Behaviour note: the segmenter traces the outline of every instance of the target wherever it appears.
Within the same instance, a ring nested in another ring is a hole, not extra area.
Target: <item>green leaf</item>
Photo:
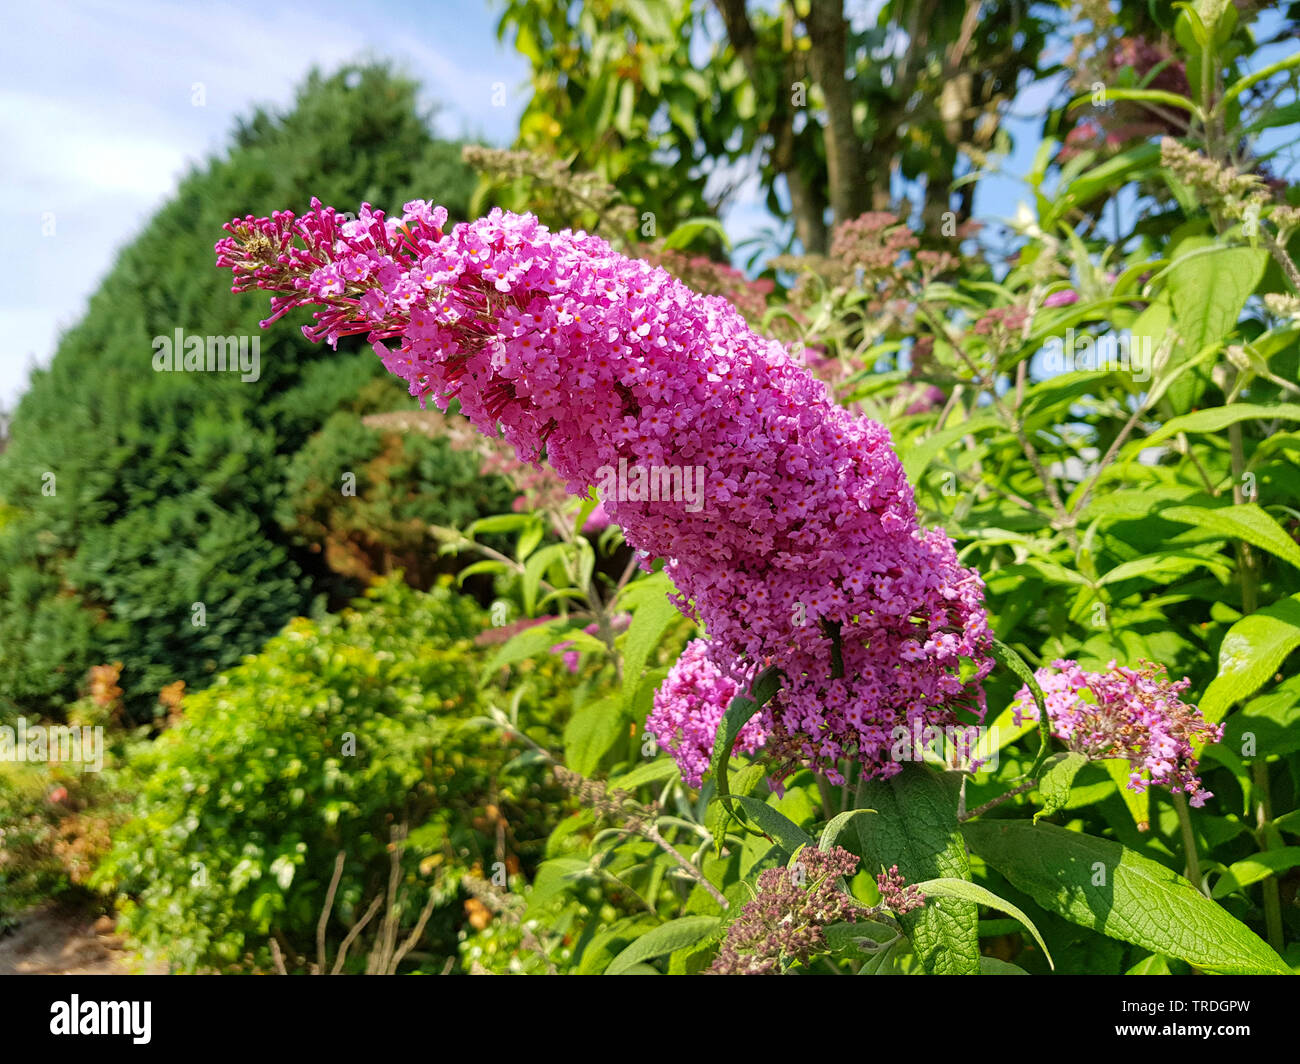
[[[608,975],[625,974],[636,965],[698,943],[716,931],[721,923],[717,916],[684,916],[661,925],[638,938],[615,957],[604,973]]]
[[[677,225],[665,239],[663,246],[668,249],[681,249],[690,246],[702,233],[711,232],[718,236],[727,252],[731,250],[729,239],[723,226],[716,218],[698,217],[685,220]]]
[[[1159,145],[1152,143],[1145,143],[1121,153],[1093,168],[1058,191],[1055,201],[1052,218],[1041,219],[1040,224],[1046,228],[1058,217],[1074,206],[1082,206],[1098,196],[1111,193],[1129,180],[1133,175],[1159,163],[1160,155]]]
[[[1040,748],[1028,775],[1034,779],[1040,771],[1049,754],[1050,748],[1050,721],[1042,691],[1033,672],[1014,649],[995,638],[990,641],[990,653],[998,663],[1011,671],[1024,682],[1033,698],[1038,711],[1038,727],[1040,739]]]
[[[1246,616],[1231,627],[1220,645],[1218,674],[1208,687],[1199,704],[1204,717],[1213,724],[1219,722],[1231,705],[1249,696],[1272,678],[1284,660],[1300,643],[1300,594],[1296,594]]]
[[[1226,539],[1240,539],[1249,542],[1300,569],[1300,547],[1268,513],[1254,503],[1241,503],[1215,508],[1196,506],[1180,506],[1159,510],[1159,517],[1209,530]]]
[[[958,898],[987,906],[1014,917],[1029,931],[1043,951],[1051,968],[1055,968],[1049,949],[1034,924],[1020,909],[983,887],[963,879],[938,878],[915,884],[926,896]]]
[[[1024,821],[991,820],[967,823],[961,829],[972,850],[1043,908],[1085,928],[1184,961],[1205,971],[1228,974],[1291,974],[1288,965],[1254,933],[1173,871],[1119,844],[1046,824],[1034,826]]]
[[[1210,237],[1191,237],[1178,244],[1179,255],[1167,270],[1167,281],[1177,329],[1185,344],[1185,353],[1188,357],[1198,354],[1206,345],[1216,344],[1232,333],[1242,309],[1263,275],[1269,253],[1262,248],[1216,246]],[[1190,249],[1192,254],[1182,255]]]
[[[1207,557],[1188,550],[1175,550],[1156,553],[1122,563],[1110,570],[1096,582],[1098,587],[1141,577],[1157,583],[1167,584],[1171,582],[1171,578],[1183,575],[1198,567],[1204,566],[1213,569],[1223,569],[1226,564],[1221,555]],[[1170,516],[1167,510],[1160,510],[1160,517]]]
[[[1200,109],[1193,101],[1183,96],[1162,90],[1134,89],[1107,87],[1104,91],[1108,102],[1112,100],[1142,102],[1163,104],[1181,109],[1199,117]],[[1091,94],[1086,94],[1071,102],[1070,109],[1091,103]]]
[[[1023,717],[1019,726],[1015,722],[1015,708],[1009,705],[998,716],[981,734],[972,757],[972,761],[981,762],[992,760],[993,756],[1004,748],[1038,727],[1037,721]]]
[[[665,574],[661,572],[629,584],[619,599],[620,608],[633,610],[633,618],[625,637],[623,648],[623,700],[625,709],[629,711],[641,681],[644,668],[666,632],[683,615],[668,597],[673,585]]]
[[[612,697],[598,700],[575,712],[564,730],[565,763],[568,768],[582,776],[589,776],[596,770],[604,756],[626,732],[627,718],[620,712],[618,702]]]
[[[1223,746],[1251,757],[1265,758],[1286,755],[1300,749],[1300,676],[1293,675],[1266,693],[1254,698],[1239,710],[1228,717],[1224,725]]]
[[[873,873],[896,866],[908,883],[937,878],[970,879],[965,847],[957,829],[955,791],[946,779],[922,764],[911,763],[889,780],[870,780],[863,786],[861,800],[880,814],[856,819],[864,871]],[[979,959],[976,906],[965,899],[946,897],[899,918],[925,971],[936,974],[977,974]]]
[[[534,515],[527,513],[494,515],[482,518],[470,524],[466,530],[466,535],[471,536],[482,534],[489,534],[511,532],[523,529],[535,521]]]
[[[531,890],[528,895],[529,911],[533,910],[560,893],[579,880],[591,877],[595,875],[588,861],[579,858],[561,857],[543,862],[539,867]]]
[[[936,457],[950,446],[966,437],[991,428],[999,428],[1000,422],[990,417],[980,417],[936,432],[919,443],[906,448],[897,448],[909,483],[915,484]]]
[[[679,770],[675,762],[665,757],[639,766],[625,774],[609,780],[609,788],[631,791],[638,787],[653,783],[662,783],[678,777]]]
[[[1167,959],[1159,954],[1151,954],[1129,968],[1126,974],[1131,975],[1171,975]]]
[[[1235,403],[1228,406],[1215,407],[1174,418],[1155,432],[1139,441],[1142,449],[1151,447],[1179,433],[1215,433],[1232,424],[1248,420],[1275,420],[1300,421],[1300,405],[1289,403],[1266,405],[1242,403]]]
[[[981,975],[1028,975],[1028,972],[1018,966],[991,956],[981,956],[979,963]]]
[[[780,672],[772,667],[757,676],[751,686],[752,698],[747,695],[736,695],[725,711],[719,724],[711,760],[711,770],[715,780],[717,796],[729,813],[733,813],[728,783],[728,765],[738,737],[743,727],[780,688]],[[718,833],[719,846],[726,824],[725,820]]]
[[[1133,767],[1127,759],[1119,758],[1107,758],[1098,763],[1106,770],[1116,787],[1119,795],[1139,831],[1148,831],[1150,823],[1150,787],[1138,793],[1128,786]]]
[[[1240,94],[1259,82],[1264,81],[1283,71],[1300,65],[1300,52],[1275,62],[1241,78],[1225,91],[1222,103],[1226,104],[1237,98]]]
[[[826,943],[832,953],[840,953],[845,952],[864,957],[872,956],[879,951],[871,947],[872,943],[883,945],[899,937],[897,931],[887,925],[869,920],[858,920],[831,924],[823,928]],[[864,947],[863,939],[867,943]]]
[[[1280,849],[1261,852],[1234,863],[1219,877],[1212,890],[1212,897],[1219,899],[1269,877],[1287,871],[1300,865],[1300,847],[1285,847]]]
[[[530,615],[534,612],[541,581],[549,567],[558,562],[563,562],[573,549],[566,543],[557,543],[543,548],[530,555],[524,566],[522,585],[525,610]]]
[[[1086,755],[1072,751],[1055,755],[1044,765],[1045,769],[1039,780],[1038,788],[1043,800],[1043,808],[1033,816],[1035,824],[1040,817],[1049,816],[1065,807],[1068,801],[1073,781],[1079,771],[1088,761]]]
[[[829,821],[823,830],[817,845],[820,850],[825,851],[836,845],[840,835],[857,817],[864,815],[875,815],[875,810],[858,808],[846,811],[839,814]]]
[[[571,622],[563,620],[556,620],[531,627],[515,635],[501,646],[485,668],[480,681],[486,685],[500,668],[542,653],[563,642],[570,642],[573,648],[580,651],[603,652],[607,649],[602,642],[579,628],[564,627]]]
[[[776,842],[788,853],[792,855],[801,847],[815,845],[813,838],[802,828],[787,817],[760,799],[748,796],[736,795],[733,800],[740,806],[742,816],[751,820],[765,834]]]

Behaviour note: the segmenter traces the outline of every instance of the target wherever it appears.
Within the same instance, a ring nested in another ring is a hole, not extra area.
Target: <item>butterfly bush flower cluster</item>
[[[302,218],[287,211],[232,221],[217,246],[218,264],[233,270],[236,292],[258,287],[272,293],[270,322],[303,305],[318,308],[304,335],[333,344],[346,335],[365,335],[390,371],[408,382],[412,394],[445,410],[453,397],[480,432],[507,439],[523,460],[548,463],[577,494],[619,465],[705,470],[704,505],[695,513],[678,501],[602,499],[605,511],[645,561],[664,557],[682,610],[705,627],[709,642],[677,669],[696,669],[701,654],[742,689],[769,664],[782,671],[782,688],[756,719],[778,771],[813,764],[838,783],[840,759],[856,758],[870,776],[890,776],[902,768],[889,757],[893,727],[953,724],[958,707],[984,715],[980,681],[991,668],[982,581],[959,563],[946,533],[920,528],[911,490],[884,426],[845,411],[780,342],[758,335],[724,298],[698,295],[661,268],[617,254],[605,241],[582,232],[546,230],[533,216],[501,212],[446,230],[446,210],[414,200],[398,220],[364,204],[354,220],[314,201]],[[693,691],[690,714],[718,714],[724,685],[688,683],[674,676],[669,688]],[[683,707],[663,745],[699,750],[682,732]],[[660,720],[674,721],[665,701]]]
[[[889,869],[877,874],[876,880],[882,905],[896,915],[901,916],[924,906],[926,897],[917,885],[906,883],[896,864]]]
[[[711,659],[709,642],[697,639],[689,643],[655,695],[652,709],[647,719],[647,728],[668,750],[679,767],[682,778],[689,785],[699,787],[709,766],[717,730],[725,708],[740,691],[740,685]],[[752,718],[741,729],[733,750],[749,754],[762,747],[766,737],[760,719]]]
[[[1190,805],[1200,808],[1213,793],[1204,790],[1196,772],[1194,744],[1219,742],[1223,728],[1205,721],[1197,707],[1182,702],[1179,696],[1190,684],[1190,680],[1168,681],[1163,668],[1143,661],[1138,668],[1118,667],[1111,661],[1106,672],[1085,672],[1075,661],[1060,659],[1035,674],[1043,693],[1051,729],[1071,749],[1095,760],[1125,757],[1132,767],[1128,788],[1140,794],[1153,784],[1168,785],[1173,792],[1186,792]],[[1021,688],[1013,704],[1015,721],[1038,720],[1039,712],[1026,686]]]
[[[828,949],[823,928],[831,924],[856,920],[857,904],[839,886],[841,879],[855,874],[859,858],[838,846],[825,851],[809,846],[800,851],[794,867],[770,868],[759,874],[755,898],[745,905],[737,919],[731,924],[709,974],[754,975],[781,974],[791,963],[804,963]]]

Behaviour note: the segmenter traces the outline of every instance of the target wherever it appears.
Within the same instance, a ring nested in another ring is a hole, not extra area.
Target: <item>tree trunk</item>
[[[847,57],[847,23],[844,17],[842,0],[810,0],[810,14],[804,20],[810,39],[809,58],[813,76],[821,89],[827,113],[827,123],[824,130],[832,212],[835,223],[851,220],[869,209],[872,198],[865,152],[854,125],[852,87],[846,75]]]
[[[787,54],[785,73],[787,85],[779,88],[767,131],[773,140],[768,162],[777,173],[785,176],[791,199],[791,209],[796,235],[805,253],[824,254],[828,249],[828,232],[824,217],[826,200],[822,191],[804,177],[797,164],[796,137],[793,127],[794,111],[788,91],[792,94],[798,75],[792,49]],[[747,14],[744,0],[713,0],[725,25],[730,43],[743,64],[752,82],[758,84],[762,79],[758,66],[757,39]]]

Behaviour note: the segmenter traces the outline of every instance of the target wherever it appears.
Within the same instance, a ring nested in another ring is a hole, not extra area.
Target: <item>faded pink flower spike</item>
[[[1191,683],[1187,678],[1171,683],[1164,675],[1164,667],[1142,661],[1138,669],[1120,667],[1112,660],[1105,673],[1084,672],[1075,660],[1053,660],[1051,669],[1041,668],[1034,674],[1042,690],[1052,732],[1072,750],[1094,759],[1125,758],[1133,765],[1128,788],[1140,794],[1152,784],[1167,784],[1173,792],[1185,792],[1192,807],[1201,807],[1213,793],[1204,790],[1195,772],[1198,764],[1193,752],[1195,741],[1213,743],[1222,739],[1223,726],[1206,722],[1196,706],[1183,703],[1179,696]],[[1039,712],[1026,686],[1021,688],[1013,704],[1015,721],[1038,720]]]

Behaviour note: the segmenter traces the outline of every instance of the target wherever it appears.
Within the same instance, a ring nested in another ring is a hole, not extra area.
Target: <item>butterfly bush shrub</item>
[[[216,253],[240,290],[271,293],[271,320],[308,308],[311,340],[363,336],[421,405],[456,406],[479,431],[561,479],[575,503],[551,544],[526,513],[489,527],[519,532],[515,551],[476,564],[511,580],[530,622],[513,627],[488,669],[557,652],[592,677],[591,695],[568,722],[561,752],[522,738],[524,758],[549,764],[586,810],[556,829],[536,878],[493,893],[501,931],[467,936],[464,957],[503,970],[720,972],[1292,971],[1298,921],[1282,902],[1300,770],[1286,727],[1299,680],[1286,664],[1300,554],[1283,500],[1300,412],[1288,374],[1300,335],[1300,277],[1290,248],[1297,208],[1228,157],[1218,132],[1226,61],[1216,59],[1179,141],[1145,145],[1119,171],[1157,208],[1193,218],[1173,237],[1111,243],[1071,224],[1071,209],[1114,191],[1078,164],[1118,147],[1063,144],[1058,188],[1048,191],[1049,152],[1030,175],[1039,210],[1018,222],[1022,248],[997,279],[967,225],[944,246],[908,226],[908,211],[874,212],[839,227],[830,258],[780,261],[794,275],[778,325],[682,283],[683,255],[647,262],[618,240],[500,210],[448,230],[443,209],[413,200],[396,217],[364,204],[353,221],[324,205],[231,221]],[[696,499],[636,487],[684,483],[699,470]],[[577,927],[566,908],[578,893],[601,917]],[[593,545],[630,548],[622,575]],[[1273,507],[1247,488],[1262,481],[1278,493]],[[1222,795],[1254,805],[1248,824]],[[1099,354],[1122,333],[1123,359]]]

